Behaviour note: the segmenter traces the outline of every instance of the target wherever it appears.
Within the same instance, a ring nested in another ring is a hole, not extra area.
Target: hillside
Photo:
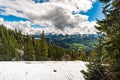
[[[56,34],[46,34],[46,39],[48,43],[51,43],[55,45],[60,46],[64,48],[76,51],[80,51],[81,50],[86,51],[93,50],[94,49],[94,45],[97,44],[98,38],[98,34],[78,34],[74,35],[76,34],[72,35],[68,35]],[[40,38],[40,35],[31,35],[36,38]]]

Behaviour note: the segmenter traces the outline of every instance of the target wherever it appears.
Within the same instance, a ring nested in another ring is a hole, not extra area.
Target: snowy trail
[[[34,62],[33,61],[29,62],[0,62],[0,80],[84,80],[83,76],[80,71],[82,70],[86,70],[87,69],[85,65],[87,63],[80,61],[50,61],[36,62],[38,61]]]

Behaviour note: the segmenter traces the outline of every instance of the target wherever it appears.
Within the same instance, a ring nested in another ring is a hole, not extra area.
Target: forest
[[[73,60],[83,60],[87,59],[84,57],[86,57],[85,52],[80,51],[78,52],[79,51],[76,52],[71,50],[65,49],[59,46],[54,45],[50,43],[47,43],[46,40],[44,32],[40,33],[41,37],[40,39],[36,39],[33,37],[27,34],[22,34],[22,32],[20,31],[7,29],[4,25],[0,25],[0,60],[3,61],[46,61],[50,60],[49,61],[53,60],[55,61],[68,60],[66,61]]]

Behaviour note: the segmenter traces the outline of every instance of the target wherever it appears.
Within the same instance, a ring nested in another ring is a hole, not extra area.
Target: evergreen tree
[[[41,44],[40,48],[41,52],[41,60],[47,60],[48,54],[48,47],[45,37],[44,31],[43,30],[41,37],[41,41],[40,46]]]
[[[98,24],[100,25],[96,27],[100,32],[101,33],[105,35],[104,37],[103,35],[104,41],[104,46],[107,57],[108,61],[107,59],[109,66],[109,70],[111,73],[112,79],[115,80],[120,80],[120,0],[100,0],[103,4],[104,2],[103,13],[105,14],[106,18],[100,21],[98,19]]]
[[[36,56],[36,60],[39,61],[41,60],[41,52],[40,47],[41,49],[40,45],[41,47],[40,42],[40,40],[35,40],[35,42],[34,47]]]
[[[1,25],[0,34],[1,32],[1,44],[2,46],[1,47],[2,51],[1,49],[1,54],[3,58],[0,59],[7,61],[8,59],[9,61],[11,57],[9,52],[9,48],[8,41],[6,37],[5,32],[7,33],[7,32],[4,27],[5,26]]]
[[[107,65],[102,63],[103,52],[103,48],[102,44],[101,40],[102,42],[101,37],[99,43],[97,46],[94,53],[94,57],[92,57],[92,59],[93,61],[88,63],[87,65],[88,69],[87,72],[83,71],[81,71],[84,75],[85,80],[111,80],[109,73],[106,67],[107,67]]]
[[[35,51],[33,46],[31,37],[28,35],[27,35],[25,40],[24,47],[24,58],[23,56],[24,60],[30,61],[34,60],[35,56]]]
[[[10,33],[9,36],[9,51],[11,52],[8,52],[12,54],[11,55],[12,59],[15,58],[15,60],[19,61],[20,59],[19,53],[15,50],[18,48],[17,42],[15,38],[14,33],[13,31],[8,32]]]

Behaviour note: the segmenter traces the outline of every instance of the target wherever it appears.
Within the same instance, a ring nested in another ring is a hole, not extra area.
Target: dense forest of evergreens
[[[64,58],[69,57],[71,58],[66,59],[67,60],[83,60],[87,59],[84,57],[86,57],[85,52],[84,54],[81,50],[81,52],[76,52],[65,49],[58,46],[52,45],[54,44],[47,43],[45,38],[44,31],[41,35],[40,33],[41,37],[40,39],[35,39],[35,38],[30,36],[27,34],[23,35],[21,31],[13,30],[6,29],[4,25],[0,25],[0,60],[3,61],[9,61],[13,60],[18,61],[24,60],[25,61],[36,61],[53,60],[65,60]]]

